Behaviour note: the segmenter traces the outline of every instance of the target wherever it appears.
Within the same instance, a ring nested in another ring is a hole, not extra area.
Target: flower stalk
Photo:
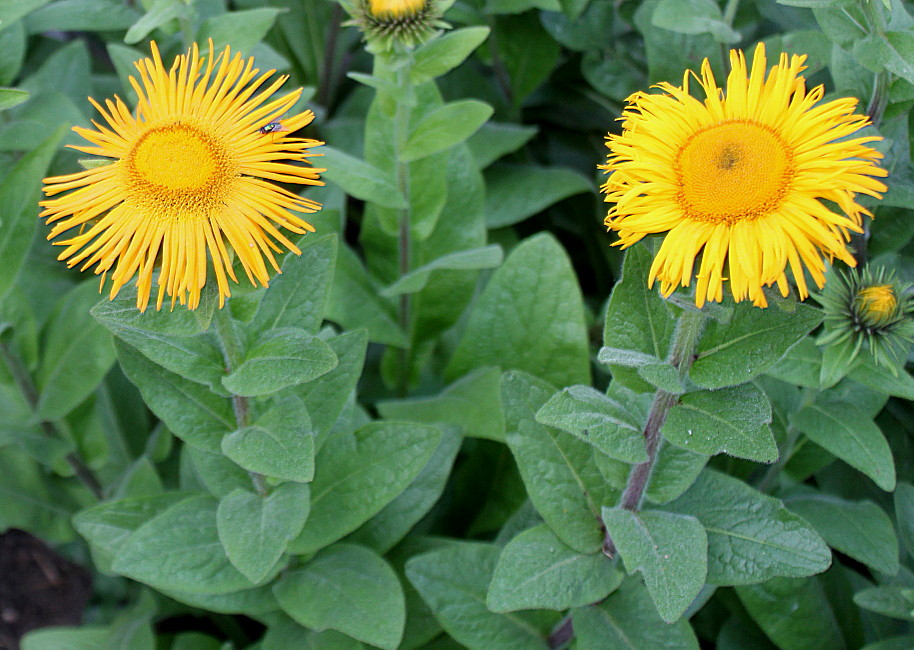
[[[230,313],[230,308],[215,310],[213,321],[215,332],[220,342],[227,374],[237,367],[243,357],[243,348]],[[231,399],[236,422],[239,429],[246,427],[250,424],[250,407],[247,397],[232,394]],[[267,497],[268,491],[263,474],[247,470],[256,492],[261,497]]]
[[[635,512],[639,510],[652,472],[656,462],[662,437],[661,431],[670,409],[678,403],[679,395],[658,388],[655,394],[643,433],[648,457],[647,461],[634,466],[630,474],[619,505],[622,508]],[[694,360],[696,349],[707,320],[706,314],[701,310],[689,308],[683,310],[678,320],[668,358],[669,363],[676,368],[681,379],[685,378]],[[611,558],[615,556],[616,548],[607,530],[604,540],[603,549],[604,554]]]

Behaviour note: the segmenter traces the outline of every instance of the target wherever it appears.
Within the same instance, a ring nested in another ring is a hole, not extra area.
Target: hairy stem
[[[639,511],[656,460],[661,440],[661,431],[670,409],[678,403],[678,395],[658,388],[655,394],[643,433],[645,440],[648,461],[635,465],[630,474],[619,505],[626,510]],[[680,316],[675,331],[668,360],[678,371],[681,378],[685,378],[689,368],[694,360],[694,353],[704,328],[706,316],[702,311],[687,307]],[[608,531],[604,540],[603,551],[609,557],[613,557],[617,551]]]
[[[234,326],[229,307],[226,303],[224,308],[216,310],[213,319],[215,331],[222,347],[223,357],[228,374],[242,361],[243,347]],[[231,399],[236,422],[239,429],[248,426],[250,422],[250,412],[248,399],[243,396],[232,394]],[[264,498],[269,493],[263,475],[249,470],[248,474],[258,495]]]
[[[409,163],[401,161],[400,155],[405,145],[408,133],[410,108],[398,97],[394,122],[394,152],[396,163],[396,180],[398,188],[406,200],[406,207],[400,210],[398,222],[398,244],[399,274],[401,278],[411,270],[411,208],[409,199],[410,185]],[[411,341],[408,346],[400,350],[400,363],[398,383],[398,392],[402,397],[408,393],[410,368],[412,360]],[[410,294],[404,293],[399,296],[398,311],[399,326],[410,339],[411,321],[411,303]],[[409,84],[409,65],[403,65],[396,72],[396,81],[398,88],[405,89]]]
[[[23,361],[12,350],[6,343],[0,342],[0,353],[21,393],[31,409],[35,410],[39,400],[39,394],[31,376]],[[97,500],[105,498],[101,484],[90,468],[82,461],[75,452],[70,452],[65,457],[65,461],[69,464],[78,480],[90,491]],[[67,438],[53,422],[42,420],[39,424],[42,433],[50,438],[67,440]]]

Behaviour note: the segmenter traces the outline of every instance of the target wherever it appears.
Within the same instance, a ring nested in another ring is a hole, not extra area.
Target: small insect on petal
[[[283,132],[287,132],[290,130],[284,126],[279,122],[274,121],[267,124],[259,128],[259,133],[265,135],[271,133]]]

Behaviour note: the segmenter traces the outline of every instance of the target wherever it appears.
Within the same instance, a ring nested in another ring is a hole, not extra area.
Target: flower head
[[[888,174],[874,164],[882,155],[865,144],[882,138],[871,136],[844,139],[869,123],[866,117],[853,114],[857,101],[849,98],[818,104],[825,92],[821,85],[807,92],[802,75],[804,56],[782,56],[767,76],[764,44],[757,45],[750,72],[742,51],[730,51],[731,68],[725,91],[717,86],[708,59],[703,62],[700,78],[687,70],[681,87],[661,82],[662,94],[634,93],[622,116],[622,134],[608,136],[609,156],[603,168],[610,174],[602,188],[612,205],[604,223],[620,235],[615,245],[628,247],[650,234],[667,233],[649,272],[648,285],[659,279],[664,296],[691,283],[697,256],[701,253],[696,285],[696,305],[722,300],[725,279],[736,302],[749,298],[758,306],[768,306],[762,287],[776,283],[784,297],[790,292],[786,272],[788,264],[802,299],[809,295],[803,266],[821,289],[828,259],[837,258],[854,267],[855,260],[845,247],[851,232],[861,232],[862,215],[872,214],[854,201],[856,192],[876,197],[887,188],[873,177]],[[705,95],[703,102],[690,95],[690,74],[697,79]],[[834,213],[822,200],[833,202],[844,214]]]
[[[275,99],[270,98],[286,80],[285,75],[267,84],[274,71],[261,74],[252,61],[226,50],[216,55],[210,40],[208,55],[201,56],[196,45],[166,70],[154,41],[151,56],[135,63],[140,78],[129,77],[139,101],[134,115],[117,95],[103,106],[89,98],[107,124],[93,123],[97,129],[73,128],[93,146],[73,146],[77,150],[113,160],[78,173],[44,179],[46,195],[68,194],[41,202],[47,222],[54,225],[47,239],[65,238],[53,243],[66,247],[57,258],[84,270],[94,265],[103,280],[111,270],[110,296],[113,300],[123,285],[137,275],[137,307],[144,311],[150,298],[154,270],[158,267],[156,309],[160,309],[165,294],[195,310],[212,265],[222,306],[230,294],[228,278],[238,282],[231,263],[236,255],[251,283],[269,284],[266,261],[278,272],[275,254],[284,248],[301,253],[279,228],[301,234],[315,229],[293,212],[316,212],[321,206],[282,187],[276,182],[320,185],[319,171],[308,164],[309,148],[322,143],[288,136],[314,119],[310,110],[282,118],[300,96],[300,89]]]
[[[909,345],[914,341],[914,296],[911,285],[899,282],[892,273],[883,268],[871,269],[866,267],[862,272],[836,273],[836,278],[827,284],[821,294],[814,296],[825,310],[824,331],[817,344],[838,349],[847,366],[865,345],[877,363],[881,363],[893,370],[906,358]]]
[[[413,47],[430,39],[438,30],[447,28],[448,24],[441,20],[445,7],[440,0],[346,0],[344,4],[352,17],[350,24],[356,25],[361,29],[369,43],[369,49],[382,52],[391,50],[398,43],[408,47]]]

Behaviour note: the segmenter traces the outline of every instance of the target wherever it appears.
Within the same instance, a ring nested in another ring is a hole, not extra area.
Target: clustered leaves
[[[914,77],[907,63],[914,20],[905,2],[610,2],[603,0],[469,0],[455,4],[420,37],[403,28],[378,36],[343,27],[346,11],[336,2],[220,2],[63,0],[0,4],[0,86],[0,161],[0,529],[24,528],[96,572],[85,625],[31,631],[24,650],[70,647],[402,649],[714,648],[897,648],[914,646],[914,467],[911,463],[914,379],[908,370],[914,259],[909,123]],[[621,253],[601,225],[606,209],[596,192],[604,139],[629,94],[662,80],[675,82],[705,56],[721,79],[727,46],[750,47],[762,39],[769,52],[807,53],[807,75],[836,95],[861,97],[882,141],[889,190],[882,202],[865,203],[876,218],[847,245],[866,270],[854,276],[832,269],[818,305],[769,293],[767,310],[727,301],[697,309],[686,290],[665,298],[646,284],[657,242],[649,238]],[[154,36],[166,59],[209,37],[292,76],[318,117],[303,137],[320,138],[327,186],[303,194],[325,206],[267,288],[239,287],[221,310],[213,286],[203,288],[199,308],[138,312],[133,284],[111,301],[54,260],[35,209],[41,178],[77,168],[63,121],[88,125],[87,97],[122,93],[131,64]]]

